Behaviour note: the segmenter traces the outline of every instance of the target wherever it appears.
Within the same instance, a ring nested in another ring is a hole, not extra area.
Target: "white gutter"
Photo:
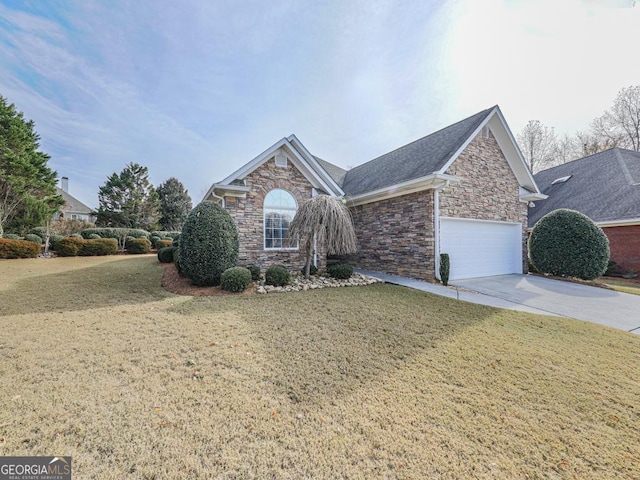
[[[439,234],[440,230],[439,225],[439,191],[449,186],[450,184],[450,180],[447,180],[445,183],[439,186],[434,189],[434,255],[435,259],[434,263],[435,267],[435,278],[441,281],[439,272],[440,262],[440,245]]]
[[[355,206],[413,193],[418,191],[437,188],[445,184],[452,182],[459,182],[461,178],[447,174],[434,173],[429,175],[397,184],[388,186],[383,188],[347,198],[349,206]]]

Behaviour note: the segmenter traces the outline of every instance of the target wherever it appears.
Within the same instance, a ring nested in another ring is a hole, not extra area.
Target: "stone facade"
[[[240,240],[239,259],[239,265],[257,264],[263,269],[275,264],[282,264],[293,270],[300,270],[305,262],[305,255],[296,248],[290,249],[273,249],[265,250],[264,243],[264,226],[263,209],[264,199],[268,192],[275,188],[286,190],[294,196],[299,206],[306,200],[312,197],[313,187],[309,182],[291,162],[287,162],[287,167],[278,167],[272,158],[245,177],[245,183],[250,189],[245,198],[225,196],[225,205],[237,226]],[[319,267],[324,267],[325,255],[320,254],[318,258]]]
[[[352,208],[354,225],[359,244],[359,252],[343,258],[357,267],[431,281],[434,277],[435,264],[434,266],[433,192],[429,190],[357,206]]]
[[[633,269],[640,272],[640,225],[634,225],[630,226],[606,227],[601,228],[608,238],[610,247],[610,259],[628,269]]]
[[[481,133],[473,139],[457,159],[456,159],[445,173],[459,177],[461,181],[444,189],[439,193],[440,217],[453,217],[521,223],[523,243],[523,272],[528,272],[527,249],[527,204],[519,200],[519,183],[502,152],[497,142],[491,133],[485,139]]]

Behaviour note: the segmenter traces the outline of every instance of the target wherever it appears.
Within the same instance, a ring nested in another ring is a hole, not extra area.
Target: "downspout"
[[[213,189],[211,193],[211,195],[215,198],[219,199],[221,202],[221,206],[226,209],[226,205],[225,200],[223,196],[219,196],[215,194],[215,189]]]
[[[440,229],[439,222],[439,191],[449,186],[450,184],[450,180],[446,180],[445,183],[439,186],[434,189],[434,252],[435,278],[441,281],[439,272],[440,262],[440,244],[439,233]]]

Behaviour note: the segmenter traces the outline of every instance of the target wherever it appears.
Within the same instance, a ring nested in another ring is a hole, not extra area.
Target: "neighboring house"
[[[495,106],[348,171],[312,155],[294,135],[282,139],[225,179],[212,185],[203,199],[220,202],[234,218],[240,232],[240,261],[245,264],[256,263],[263,267],[282,263],[298,270],[305,262],[300,251],[286,240],[288,226],[299,205],[317,193],[343,197],[352,212],[359,245],[358,253],[347,258],[357,267],[423,279],[438,277],[439,253],[449,253],[451,262],[451,279],[522,272],[526,270],[527,203],[545,198],[538,189],[499,108]],[[321,251],[316,260],[322,266],[325,257]]]
[[[62,218],[67,219],[80,220],[88,222],[95,222],[95,217],[91,215],[93,210],[71,195],[69,193],[68,177],[61,177],[61,188],[56,187],[56,194],[61,195],[64,199],[65,203],[54,216],[55,220]]]
[[[616,148],[608,150],[560,165],[537,173],[534,177],[544,194],[548,195],[547,200],[535,202],[535,207],[529,208],[529,226],[533,227],[540,218],[551,211],[561,208],[566,208],[578,211],[586,215],[602,228],[610,243],[611,259],[627,268],[640,269],[640,152]]]

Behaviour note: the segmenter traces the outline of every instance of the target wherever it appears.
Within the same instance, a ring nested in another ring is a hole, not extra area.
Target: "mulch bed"
[[[197,297],[206,296],[215,296],[238,295],[238,294],[222,290],[219,286],[215,287],[204,287],[192,285],[189,279],[180,276],[177,271],[174,263],[160,263],[164,270],[161,284],[164,289],[172,293],[180,295]],[[252,282],[241,294],[246,295],[255,294],[255,287]]]

